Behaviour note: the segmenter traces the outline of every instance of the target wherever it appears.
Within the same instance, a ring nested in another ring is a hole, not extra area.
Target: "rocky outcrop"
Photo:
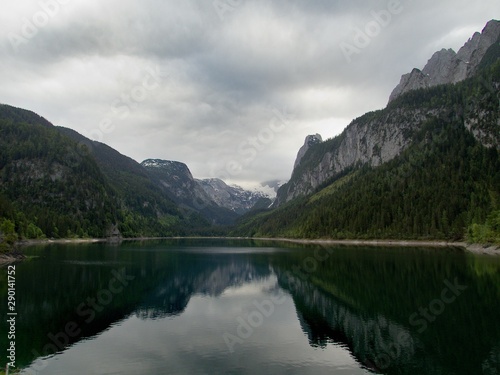
[[[223,181],[219,179],[214,179],[198,180],[193,177],[187,165],[181,162],[155,159],[149,159],[142,162],[141,164],[153,181],[162,188],[169,198],[180,205],[180,207],[198,212],[215,224],[230,224],[239,216],[249,211],[260,199],[268,197],[263,193],[256,191],[249,191],[237,186],[229,186]]]
[[[308,150],[313,146],[322,142],[322,138],[320,134],[317,134],[313,135],[308,135],[305,140],[304,145],[299,149],[294,165],[294,170],[299,165],[302,159]]]
[[[401,80],[397,87],[392,91],[389,101],[389,103],[404,93],[409,91],[428,87],[428,79],[420,69],[414,68],[411,73],[408,73],[402,76]]]
[[[249,211],[263,198],[270,198],[265,194],[258,191],[252,191],[246,190],[236,185],[230,186],[220,179],[212,178],[213,179],[197,180],[197,181],[211,199],[220,206],[228,209],[241,215]]]
[[[281,205],[298,197],[312,193],[330,180],[337,178],[350,169],[362,165],[378,166],[389,161],[398,155],[410,145],[416,132],[421,129],[428,119],[457,117],[453,121],[461,122],[484,146],[500,148],[500,124],[497,111],[493,103],[496,99],[500,88],[498,82],[483,82],[483,90],[487,89],[487,97],[471,97],[465,106],[460,103],[455,103],[462,108],[451,111],[442,101],[436,105],[427,104],[420,107],[407,103],[403,105],[389,105],[385,110],[369,113],[355,120],[338,136],[325,142],[317,142],[310,146],[308,140],[299,153],[290,181],[279,189],[274,207]],[[483,57],[495,62],[500,54],[495,43],[500,39],[500,21],[490,21],[481,34],[476,33],[457,54],[452,49],[436,52],[422,71],[416,69],[403,77],[401,83],[394,91],[391,100],[410,90],[459,82],[474,75],[482,63]],[[490,103],[485,106],[481,101]]]
[[[141,163],[151,177],[156,180],[172,199],[177,202],[188,206],[210,204],[211,200],[210,198],[194,178],[186,164],[180,162],[155,159],[148,159]]]
[[[457,53],[451,49],[443,49],[435,53],[428,62],[422,71],[415,69],[410,73],[403,75],[400,82],[390,95],[389,103],[408,91],[435,86],[442,84],[456,83],[470,77],[475,74],[487,52],[493,45],[500,42],[500,21],[492,20],[485,27],[481,33],[476,32],[463,47]]]
[[[500,150],[500,124],[499,113],[493,106],[484,104],[483,100],[489,103],[499,100],[500,83],[492,82],[487,84],[491,91],[487,97],[468,101],[463,107],[452,110],[443,105],[428,108],[390,106],[383,110],[367,114],[353,121],[339,136],[312,147],[303,158],[300,164],[294,169],[290,181],[281,187],[278,191],[274,207],[281,205],[298,197],[304,196],[312,193],[330,180],[337,178],[350,169],[363,165],[378,166],[391,160],[397,156],[413,142],[415,134],[425,125],[427,120],[439,118],[449,121],[451,115],[458,126],[462,125],[470,131],[478,141],[486,147],[495,147]]]
[[[280,205],[300,196],[310,194],[321,185],[348,168],[360,164],[369,164],[373,166],[377,166],[390,160],[399,154],[411,141],[411,135],[431,116],[438,115],[438,112],[429,112],[420,109],[406,110],[396,108],[384,113],[370,113],[353,121],[340,136],[325,142],[319,147],[313,147],[298,167],[294,169],[291,180],[280,188],[274,206]]]

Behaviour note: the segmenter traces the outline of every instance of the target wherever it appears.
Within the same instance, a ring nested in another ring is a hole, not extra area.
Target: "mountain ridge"
[[[5,105],[0,106],[0,241],[7,238],[74,237],[103,237],[110,233],[126,237],[186,235],[219,235],[241,215],[233,233],[248,236],[268,236],[350,238],[472,239],[479,241],[500,241],[500,97],[500,44],[488,44],[500,35],[500,21],[491,20],[481,34],[476,33],[458,53],[444,49],[435,53],[423,71],[414,70],[415,85],[407,85],[383,109],[367,113],[351,122],[339,136],[323,141],[319,134],[308,136],[298,153],[290,181],[282,185],[275,181],[268,184],[279,188],[274,203],[263,193],[247,191],[237,186],[229,186],[219,179],[196,180],[185,163],[158,159],[147,159],[141,164],[102,143],[91,140],[68,128],[57,127],[34,112]],[[458,56],[470,64],[455,63]],[[429,78],[419,83],[419,74]]]
[[[211,199],[221,206],[229,209],[241,215],[253,209],[257,203],[260,206],[267,204],[269,206],[272,202],[268,195],[262,192],[246,190],[237,185],[227,185],[223,180],[216,178],[211,178],[209,179],[197,180],[198,182]]]
[[[389,103],[406,92],[422,88],[427,88],[442,84],[456,83],[470,77],[475,74],[480,66],[483,59],[493,45],[500,43],[500,21],[496,20],[491,20],[486,24],[481,33],[476,32],[457,53],[452,49],[445,49],[435,52],[422,70],[415,68],[409,73],[402,76],[399,84],[395,87],[390,96]]]
[[[147,159],[140,164],[144,167],[148,174],[165,193],[183,209],[189,212],[198,212],[206,219],[213,224],[218,225],[228,225],[233,223],[236,219],[238,215],[229,208],[220,205],[211,198],[205,191],[198,181],[193,177],[191,172],[186,164],[181,162],[158,159]]]
[[[483,57],[478,71],[469,78],[459,82],[411,90],[394,99],[384,109],[367,113],[356,119],[338,136],[310,147],[294,170],[290,181],[279,189],[276,201],[272,208],[243,216],[232,234],[238,236],[349,239],[416,239],[467,240],[473,242],[500,242],[500,67],[500,49],[493,45]]]
[[[451,110],[447,105],[434,106],[430,103],[426,104],[426,108],[405,104],[403,109],[400,104],[405,101],[405,96],[426,87],[409,90],[403,94],[394,98],[384,109],[367,113],[351,122],[340,135],[310,147],[301,158],[301,162],[293,170],[291,179],[278,190],[277,197],[273,207],[277,207],[298,197],[310,194],[330,179],[341,175],[344,170],[365,164],[377,166],[391,160],[398,155],[410,144],[412,137],[427,120],[436,116],[444,116]],[[469,106],[459,109],[465,112],[464,120],[466,125],[480,142],[488,146],[500,144],[500,125],[494,125],[495,111],[478,107],[473,109]],[[500,35],[500,21],[491,20],[486,27],[487,35]],[[500,49],[495,49],[491,55],[481,54],[482,58],[488,57],[490,65],[496,61],[500,55]],[[494,94],[498,91],[498,87],[484,79],[482,84],[489,90],[490,94]],[[461,56],[471,56],[475,54],[470,49],[465,52],[461,52]],[[491,124],[484,125],[484,119],[489,116]],[[435,85],[426,89],[440,87]],[[483,45],[483,49],[490,50]],[[495,38],[490,36],[488,40]]]

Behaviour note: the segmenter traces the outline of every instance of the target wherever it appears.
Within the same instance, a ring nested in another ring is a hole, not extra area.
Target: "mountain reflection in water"
[[[27,249],[40,257],[17,265],[18,320],[17,325],[17,364],[27,368],[24,373],[34,373],[35,367],[44,367],[40,374],[72,372],[78,356],[96,364],[95,374],[133,373],[132,366],[144,373],[156,373],[148,364],[165,368],[164,373],[254,373],[270,367],[274,373],[330,373],[361,374],[369,372],[389,374],[500,374],[500,326],[496,324],[500,308],[500,261],[495,258],[477,256],[454,249],[416,249],[344,247],[327,248],[271,242],[210,240],[172,240],[140,243],[127,243],[113,247],[100,244],[73,246],[50,246]],[[113,271],[123,269],[131,280],[121,293],[114,294],[110,303],[98,305],[93,321],[88,322],[90,315],[82,316],[80,306],[107,288]],[[424,331],[411,318],[440,298],[445,282],[459,280],[467,289],[428,321]],[[261,313],[261,320],[248,338],[238,338],[238,325],[247,321],[251,313],[257,314],[256,303],[269,300],[274,295],[286,295],[287,304],[273,306],[269,317]],[[46,348],[52,337],[63,330],[67,322],[74,322],[80,330],[78,337],[68,337],[68,341],[56,355],[41,361],[36,357],[55,354]],[[113,373],[108,361],[118,360],[128,363],[131,372],[123,368]],[[239,339],[231,354],[223,338],[225,332]],[[7,347],[6,336],[0,338],[1,350]],[[175,352],[179,363],[172,363],[171,354]],[[1,269],[0,278],[6,278],[6,269]],[[2,298],[6,297],[6,289],[1,289]]]

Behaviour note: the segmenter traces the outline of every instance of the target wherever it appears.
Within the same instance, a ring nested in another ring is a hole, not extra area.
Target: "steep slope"
[[[261,192],[255,191],[248,191],[236,185],[230,186],[220,179],[215,178],[213,179],[197,180],[197,181],[209,197],[220,206],[231,210],[231,211],[241,215],[252,209],[257,203],[261,206],[267,203],[267,207],[272,203],[267,195]]]
[[[56,127],[60,132],[78,142],[77,146],[73,149],[78,158],[75,162],[77,166],[80,159],[88,155],[94,158],[110,187],[114,191],[119,203],[121,215],[119,228],[123,235],[129,237],[149,235],[150,236],[167,235],[178,233],[180,226],[184,226],[185,218],[174,202],[167,197],[164,193],[148,175],[139,163],[108,146],[100,142],[92,141],[73,130],[62,127]]]
[[[483,65],[483,59],[489,60],[491,50],[497,49],[500,42],[500,21],[494,20],[490,20],[481,33],[476,32],[473,36],[457,53],[451,49],[443,49],[435,53],[426,65],[422,71],[415,69],[410,73],[403,75],[400,82],[390,95],[389,103],[403,94],[412,90],[431,87],[444,84],[456,83],[473,76]]]
[[[330,179],[343,173],[347,169],[366,164],[376,166],[383,164],[397,156],[410,145],[412,139],[426,121],[436,116],[445,116],[454,105],[461,105],[460,109],[464,114],[464,122],[478,140],[486,146],[498,145],[500,141],[500,126],[496,122],[497,115],[493,109],[494,104],[484,107],[476,100],[468,105],[463,102],[458,104],[457,99],[468,100],[467,93],[457,92],[460,98],[449,97],[446,102],[439,102],[430,98],[421,106],[411,104],[412,96],[403,96],[393,100],[385,109],[369,113],[355,120],[337,137],[310,147],[294,170],[290,181],[279,189],[275,206],[279,206],[295,198],[309,194]],[[459,52],[459,56],[468,56],[477,63],[477,68],[483,71],[494,64],[500,56],[500,47],[488,44],[500,33],[500,21],[490,21],[481,35],[473,38],[476,42],[471,41]],[[483,78],[479,83],[486,95],[496,95],[498,88],[487,78]],[[434,86],[438,91],[428,91],[426,95],[438,94],[440,90],[450,90],[445,86]],[[478,69],[472,69],[466,74],[472,74]],[[408,93],[419,92],[412,88]],[[469,47],[472,42],[475,48]],[[432,66],[441,65],[436,62]]]
[[[75,151],[77,143],[60,134],[52,124],[32,112],[0,104],[0,220],[8,220],[15,225],[15,232],[24,237],[35,238],[45,235],[49,237],[70,236],[74,235],[103,237],[112,223],[116,222],[118,216],[116,200],[95,160],[88,155],[78,156]]]
[[[167,196],[178,204],[184,209],[192,213],[198,213],[211,223],[219,225],[232,224],[238,216],[236,213],[225,207],[217,204],[205,191],[198,181],[194,179],[189,169],[186,164],[180,162],[155,159],[149,159],[142,162],[141,165],[154,182],[160,187]]]
[[[307,151],[313,146],[322,142],[323,140],[320,134],[317,134],[313,135],[308,135],[305,140],[304,144],[299,150],[296,159],[294,163],[294,169],[297,168]]]
[[[367,163],[374,166],[380,165],[392,159],[408,146],[414,133],[419,129],[420,125],[433,114],[422,108],[411,108],[403,109],[395,106],[381,111],[369,113],[355,120],[338,136],[310,148],[303,157],[301,162],[293,171],[290,181],[282,186],[278,191],[275,206],[279,206],[296,198],[312,193],[321,185],[330,179],[341,174],[347,169]],[[434,112],[445,112],[446,108],[437,108]]]
[[[458,239],[468,238],[479,241],[500,241],[500,61],[494,66],[459,84],[439,86],[429,89],[412,91],[393,101],[385,110],[369,114],[355,121],[341,136],[313,147],[307,152],[300,166],[294,172],[291,182],[278,192],[283,204],[277,209],[243,217],[235,235],[348,238],[427,238]],[[388,145],[397,145],[397,139],[401,140],[398,152],[390,153]],[[367,145],[373,145],[371,159]],[[373,142],[373,137],[378,137],[380,143]],[[392,141],[383,138],[389,133]]]
[[[0,109],[0,240],[16,238],[63,237],[104,237],[113,234],[127,237],[146,236],[163,236],[189,234],[208,227],[211,223],[195,212],[183,212],[164,192],[140,164],[104,144],[89,140],[73,130],[55,126],[33,112],[1,104]]]

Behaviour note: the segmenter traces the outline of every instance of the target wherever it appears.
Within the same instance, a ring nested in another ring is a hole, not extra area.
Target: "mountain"
[[[453,106],[462,104],[459,110],[463,113],[465,125],[484,146],[494,146],[500,144],[500,125],[495,123],[497,115],[492,107],[484,108],[482,102],[475,96],[468,106],[457,102],[458,99],[468,100],[467,93],[458,92],[459,98],[451,98],[446,102],[426,103],[422,106],[408,104],[403,101],[392,100],[385,109],[368,113],[353,121],[339,136],[309,147],[294,169],[290,181],[279,189],[274,206],[276,207],[299,197],[312,193],[320,186],[336,176],[339,176],[349,169],[366,164],[373,166],[381,165],[396,157],[411,144],[414,137],[426,122],[436,117],[446,116]],[[499,21],[490,21],[480,37],[475,37],[477,44],[482,46],[481,51],[487,47],[480,41],[492,39],[491,35],[500,30]],[[478,82],[485,94],[491,96],[499,90],[487,80],[479,78]],[[500,49],[488,48],[487,65],[483,58],[483,66],[488,67],[500,56]],[[460,56],[466,53],[461,51]],[[467,52],[472,49],[467,47]]]
[[[228,207],[220,204],[209,195],[199,181],[194,179],[189,169],[186,164],[180,162],[155,159],[149,159],[142,162],[141,165],[146,171],[151,178],[164,192],[167,196],[178,204],[182,208],[188,212],[195,212],[200,214],[212,224],[223,225],[232,224],[239,215]]]
[[[211,222],[196,210],[186,210],[167,195],[164,186],[151,176],[148,170],[135,161],[102,143],[93,141],[70,129],[56,126],[33,112],[0,104],[0,238],[6,239],[55,237],[105,237],[110,235],[127,237],[183,235],[196,233],[211,234]],[[237,215],[226,209],[224,215]]]
[[[108,227],[117,220],[118,212],[117,208],[118,204],[114,193],[109,187],[104,175],[93,158],[88,155],[76,155],[77,143],[63,135],[48,121],[32,112],[0,104],[0,227],[0,231],[6,232],[6,227],[12,224],[15,231],[28,238],[35,238],[45,235],[49,237],[70,236],[103,236]]]
[[[489,49],[475,74],[459,83],[439,85],[423,89],[411,90],[392,100],[385,109],[368,113],[353,121],[339,136],[309,147],[294,170],[290,181],[279,189],[273,209],[243,216],[233,234],[249,236],[279,236],[309,238],[414,238],[468,239],[500,242],[500,60],[500,49]]]
[[[215,178],[211,179],[197,180],[200,185],[209,197],[220,206],[231,210],[239,215],[241,215],[251,210],[257,204],[259,208],[264,206],[268,207],[272,202],[268,196],[264,193],[259,191],[252,191],[246,190],[236,185],[230,186],[220,179]]]
[[[399,84],[393,91],[390,96],[390,102],[397,98],[403,94],[412,90],[431,87],[443,84],[448,84],[460,82],[467,78],[471,77],[483,66],[488,63],[491,58],[497,55],[500,48],[500,21],[496,20],[490,20],[481,33],[476,32],[462,48],[457,53],[451,49],[443,49],[435,53],[428,62],[423,70],[415,69],[410,73],[403,75]]]
[[[201,205],[210,202],[210,199],[200,187],[193,177],[189,169],[186,164],[180,162],[157,159],[147,159],[140,164],[147,172],[151,176],[161,185],[164,187],[173,200],[190,206],[194,206],[194,201],[198,201]]]
[[[322,138],[320,134],[316,134],[314,135],[308,135],[305,140],[304,145],[299,149],[294,165],[294,169],[297,168],[307,151],[313,146],[322,142]]]
[[[238,187],[230,187],[219,180],[216,190],[212,185],[211,195],[204,190],[211,185],[207,182],[201,183],[194,179],[188,167],[184,163],[154,159],[146,160],[141,164],[102,143],[91,140],[71,129],[54,125],[42,117],[30,111],[0,104],[0,243],[11,243],[19,238],[68,237],[132,237],[200,234],[204,235],[221,234],[214,226],[230,225],[241,215],[257,204],[257,208],[268,207],[272,202],[262,193],[246,191]]]
[[[148,175],[142,166],[134,160],[122,154],[105,144],[88,139],[74,130],[63,127],[56,127],[59,132],[77,142],[76,147],[72,150],[77,154],[77,159],[83,156],[89,156],[93,158],[105,177],[110,189],[116,196],[122,215],[119,227],[122,234],[126,237],[166,235],[172,233],[168,228],[184,220],[184,216],[178,208],[176,203],[167,196]]]
[[[488,22],[481,34],[476,33],[458,53],[444,49],[433,56],[422,72],[415,70],[396,88],[387,107],[356,118],[338,137],[322,141],[320,134],[308,136],[298,153],[290,181],[285,184],[270,182],[265,186],[279,186],[274,204],[265,193],[247,191],[237,186],[229,186],[219,179],[196,180],[184,163],[151,159],[140,164],[102,143],[89,140],[71,129],[57,127],[33,112],[0,104],[0,242],[11,242],[17,238],[122,236],[127,237],[201,234],[208,235],[226,233],[216,226],[231,224],[241,215],[233,235],[266,236],[354,238],[470,239],[481,242],[500,241],[500,66],[499,21]]]
[[[438,108],[434,114],[422,108],[416,107],[403,109],[397,106],[392,106],[383,110],[369,113],[355,120],[338,136],[309,148],[301,160],[300,164],[293,170],[291,179],[278,190],[275,206],[279,206],[296,198],[312,193],[323,184],[347,170],[366,163],[375,166],[385,163],[400,154],[411,142],[412,137],[419,129],[421,125],[435,115],[446,112],[446,108]]]

